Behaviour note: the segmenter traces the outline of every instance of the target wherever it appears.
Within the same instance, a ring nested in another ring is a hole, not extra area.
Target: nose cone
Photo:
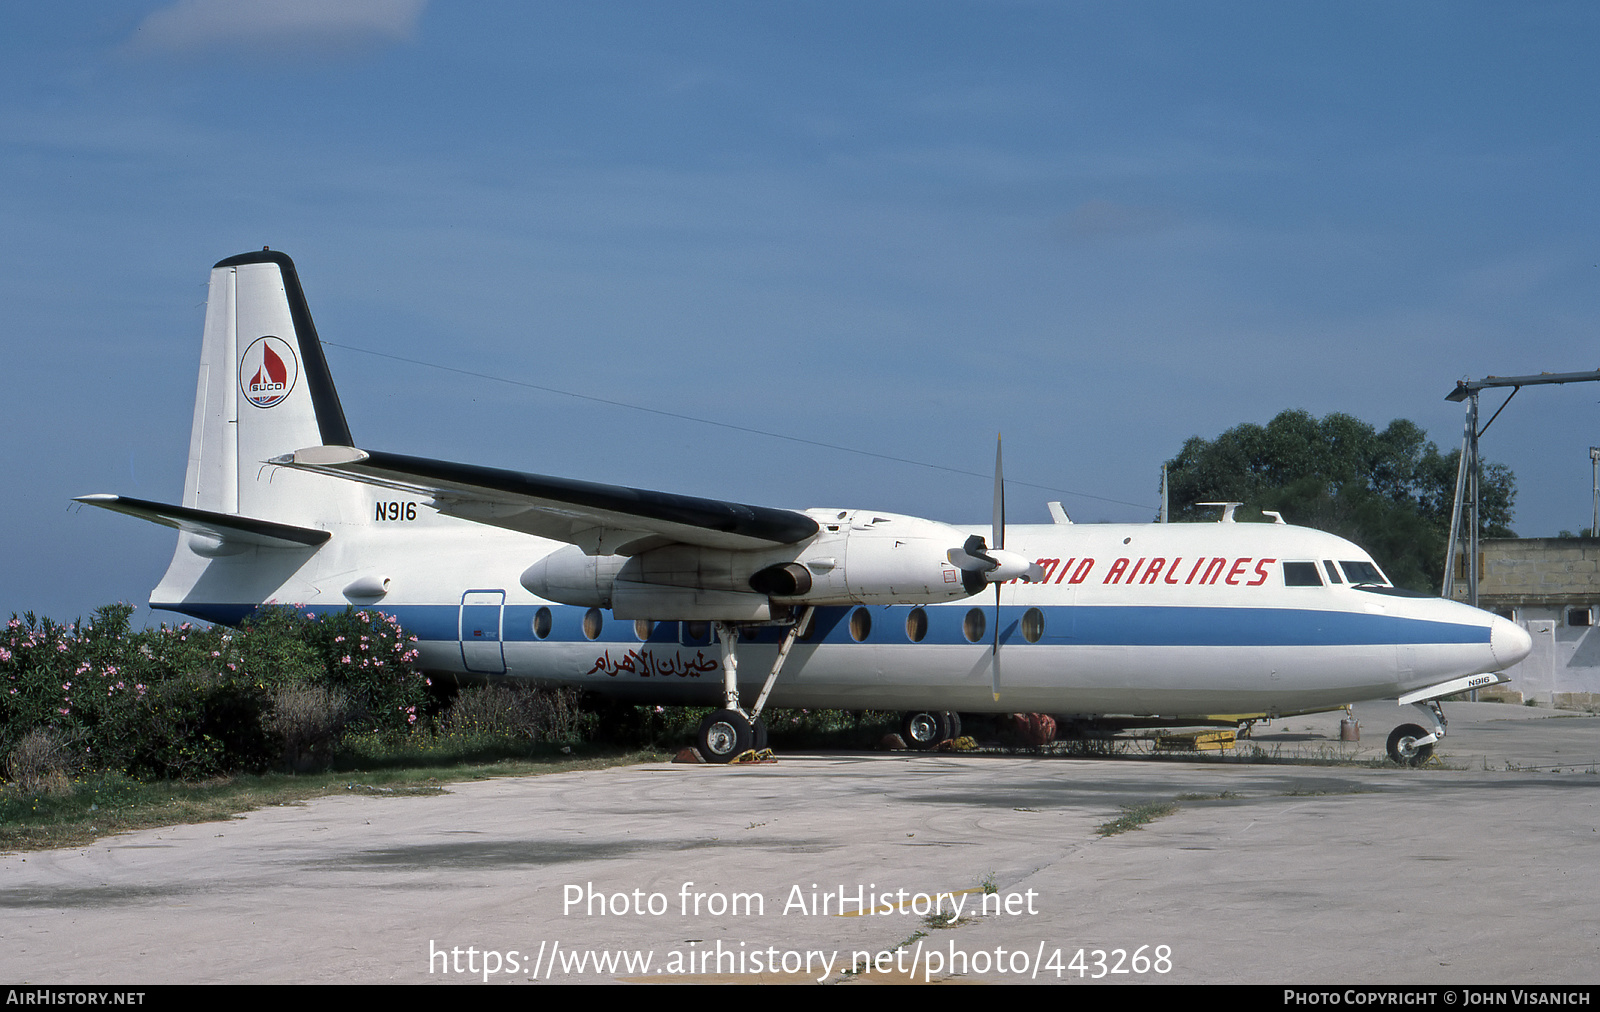
[[[1528,656],[1532,648],[1532,640],[1530,634],[1519,625],[1496,615],[1491,626],[1490,649],[1501,669],[1511,667]]]

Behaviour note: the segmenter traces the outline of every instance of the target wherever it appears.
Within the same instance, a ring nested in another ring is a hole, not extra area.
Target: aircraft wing
[[[427,497],[441,514],[575,544],[590,554],[632,554],[673,543],[732,550],[760,549],[802,541],[818,532],[818,524],[804,513],[477,466],[343,446],[318,446],[271,459],[268,463],[340,477]]]
[[[122,513],[178,529],[186,533],[215,538],[219,543],[247,544],[271,548],[304,548],[318,546],[329,539],[330,532],[251,518],[109,494],[95,494],[77,497],[75,501]]]

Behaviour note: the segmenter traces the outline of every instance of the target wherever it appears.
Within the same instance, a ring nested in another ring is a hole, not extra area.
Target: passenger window
[[[1037,643],[1042,637],[1044,629],[1044,616],[1041,610],[1037,608],[1029,608],[1023,615],[1020,625],[1024,639],[1029,643]]]
[[[1319,587],[1323,585],[1322,581],[1319,575],[1316,563],[1312,562],[1283,562],[1283,569],[1285,585],[1290,587],[1303,586],[1314,586]]]
[[[849,633],[856,642],[864,642],[870,634],[871,628],[871,615],[865,607],[859,607],[852,613],[849,624]]]
[[[906,628],[907,636],[911,641],[920,643],[926,637],[928,630],[928,617],[925,609],[919,607],[913,609],[907,617]]]
[[[984,638],[986,627],[986,620],[985,613],[980,608],[970,608],[963,621],[963,632],[966,639],[970,642],[976,643]]]

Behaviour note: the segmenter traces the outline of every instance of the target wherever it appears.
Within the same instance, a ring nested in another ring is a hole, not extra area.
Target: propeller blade
[[[995,570],[999,564],[989,553],[983,537],[979,535],[970,535],[960,549],[951,549],[946,555],[952,564],[965,571],[985,573]]]
[[[997,434],[992,526],[992,544],[996,550],[1003,551],[1005,547],[1005,509],[1001,435]],[[999,702],[1001,677],[999,655],[1001,615],[1000,603],[1002,583],[998,581],[994,582],[995,592],[994,636],[992,646],[992,693],[994,701]]]
[[[992,546],[997,549],[1005,549],[1005,510],[1001,450],[1001,437],[997,433],[997,445],[995,469],[992,527]]]
[[[994,638],[992,648],[992,693],[994,702],[998,702],[1000,698],[1000,684],[1001,680],[999,654],[1000,636],[1000,609],[1001,583],[995,583],[995,601]]]

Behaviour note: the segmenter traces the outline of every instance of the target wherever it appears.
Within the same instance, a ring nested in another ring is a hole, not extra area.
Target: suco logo
[[[248,347],[240,361],[240,379],[241,389],[246,399],[257,407],[270,408],[282,402],[292,390],[298,376],[298,362],[289,343],[278,337],[269,335],[259,338]]]

